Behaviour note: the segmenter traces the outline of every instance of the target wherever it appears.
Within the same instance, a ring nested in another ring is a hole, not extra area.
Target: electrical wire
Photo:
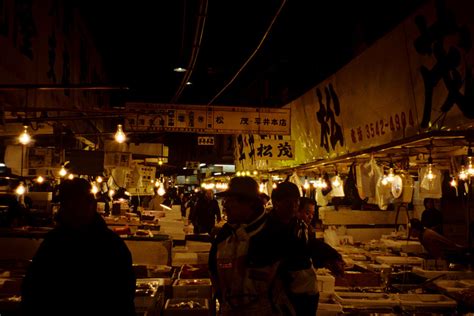
[[[208,0],[202,0],[201,5],[199,10],[197,26],[196,31],[193,42],[193,47],[190,59],[186,69],[187,70],[177,90],[170,103],[176,103],[180,97],[189,80],[190,79],[194,69],[200,49],[201,44],[204,32],[204,29],[206,22],[208,7]]]
[[[259,43],[255,49],[247,59],[238,70],[228,83],[207,103],[207,105],[211,105],[236,79],[253,58],[260,49],[262,46],[274,24],[276,20],[280,14],[287,1],[288,0],[283,0],[266,31],[262,37]]]

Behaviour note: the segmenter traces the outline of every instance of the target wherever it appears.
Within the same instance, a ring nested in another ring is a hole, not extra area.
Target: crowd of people
[[[315,268],[327,268],[336,276],[344,274],[344,261],[337,251],[316,237],[316,200],[301,196],[298,187],[290,182],[282,182],[272,192],[271,197],[261,194],[257,183],[252,177],[236,177],[231,180],[226,191],[215,195],[223,199],[222,208],[226,218],[224,225],[215,226],[222,220],[220,207],[211,190],[192,196],[182,196],[180,200],[182,216],[187,217],[193,225],[195,234],[209,234],[213,238],[209,258],[209,268],[215,296],[219,300],[222,315],[316,315],[319,297]],[[96,211],[96,201],[87,180],[77,178],[63,181],[59,188],[60,207],[56,219],[57,225],[45,238],[33,259],[23,283],[22,292],[24,314],[61,313],[70,306],[76,306],[77,311],[86,313],[90,310],[102,310],[108,313],[115,309],[114,314],[133,315],[134,305],[135,277],[133,273],[131,255],[123,240],[108,228],[100,215]],[[412,219],[410,223],[411,236],[419,239],[430,255],[438,259],[463,248],[442,236],[442,215],[434,206],[433,201],[427,200],[421,221]],[[148,204],[158,206],[165,203],[166,197],[155,195]]]

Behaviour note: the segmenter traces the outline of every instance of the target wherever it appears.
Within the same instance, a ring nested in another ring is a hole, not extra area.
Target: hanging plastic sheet
[[[422,167],[419,171],[419,183],[420,181],[419,190],[419,195],[420,199],[429,198],[438,199],[442,197],[442,175],[439,169],[435,168],[436,167],[431,167],[431,176],[429,176],[429,167]]]

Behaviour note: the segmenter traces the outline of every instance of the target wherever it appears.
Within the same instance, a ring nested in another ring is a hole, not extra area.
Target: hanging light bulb
[[[115,190],[111,189],[110,189],[108,193],[109,197],[112,198],[115,194]]]
[[[155,184],[156,187],[159,187],[161,183],[158,181],[156,181]]]
[[[159,158],[158,165],[161,166],[163,165],[163,161],[160,159]]]
[[[21,195],[25,194],[26,190],[25,186],[24,186],[23,182],[20,182],[19,186],[16,188],[15,193],[19,195]]]
[[[122,129],[122,125],[120,124],[117,125],[117,130],[115,134],[115,139],[118,143],[122,143],[126,140],[126,136]]]
[[[40,184],[44,182],[44,179],[41,175],[36,178],[36,182]]]
[[[428,170],[426,176],[427,179],[431,181],[437,176],[433,173],[432,167],[432,163],[428,164]]]
[[[69,180],[73,180],[74,179],[74,175],[73,174],[69,174],[68,177]]]
[[[326,186],[328,186],[326,181],[321,176],[319,179],[320,187],[323,189],[328,187]]]
[[[62,178],[63,177],[67,175],[67,171],[64,166],[62,166],[59,172],[59,174]]]
[[[389,173],[387,175],[386,180],[391,183],[392,182],[393,182],[395,174],[394,176],[394,172],[393,167],[390,167],[389,169]]]
[[[166,193],[164,187],[163,183],[160,183],[159,189],[157,191],[158,195],[161,196],[162,196]]]
[[[98,184],[99,183],[102,183],[103,182],[103,178],[100,176],[98,176],[96,180]]]
[[[20,135],[18,139],[19,139],[19,141],[22,145],[26,145],[30,143],[31,139],[31,137],[28,132],[28,126],[26,125],[24,125],[24,129],[22,133]]]
[[[92,194],[96,194],[100,191],[99,190],[96,184],[95,183],[92,185],[91,192]]]
[[[335,177],[332,180],[332,186],[337,188],[338,187],[342,186],[341,185],[341,180],[338,174],[336,173]]]
[[[303,186],[305,190],[308,190],[310,186],[308,181],[307,177],[305,177],[305,181]]]
[[[473,176],[474,174],[474,167],[472,163],[472,158],[470,155],[468,158],[468,164],[467,173],[469,176]]]
[[[254,170],[253,173],[254,176],[258,175],[258,171],[256,170]]]
[[[458,176],[459,180],[461,180],[465,181],[468,177],[468,175],[465,169],[464,164],[462,164],[461,167],[461,169]]]
[[[277,188],[277,184],[274,182],[273,181],[272,188],[275,189]]]
[[[260,183],[259,187],[259,191],[263,193],[265,189],[265,185],[262,181],[262,183]]]
[[[450,184],[452,187],[456,187],[457,186],[457,182],[455,178],[455,177],[452,176],[451,179]]]

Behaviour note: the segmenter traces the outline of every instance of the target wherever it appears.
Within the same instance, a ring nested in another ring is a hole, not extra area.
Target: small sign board
[[[198,141],[198,145],[211,146],[213,146],[215,141],[214,137],[212,136],[198,136],[197,141]]]

